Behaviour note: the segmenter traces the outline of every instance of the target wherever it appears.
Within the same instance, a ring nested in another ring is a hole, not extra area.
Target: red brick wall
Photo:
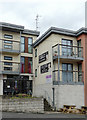
[[[25,73],[28,73],[28,57],[25,57]]]
[[[25,53],[28,53],[28,39],[29,38],[25,37]]]
[[[80,40],[81,38],[81,44],[83,48],[83,53],[84,61],[82,63],[82,71],[85,73],[83,74],[84,80],[84,103],[86,107],[87,105],[87,35],[83,34],[81,35],[78,37],[77,36],[77,40]]]

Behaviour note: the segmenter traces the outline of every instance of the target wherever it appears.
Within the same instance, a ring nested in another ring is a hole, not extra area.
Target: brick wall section
[[[28,53],[28,39],[29,38],[25,37],[25,53]]]
[[[77,40],[81,39],[81,44],[83,48],[83,53],[84,61],[82,63],[82,70],[84,73],[83,78],[84,76],[84,103],[86,107],[87,105],[87,35],[83,34],[81,35],[77,38]]]
[[[3,99],[2,102],[3,100],[2,105],[2,111],[13,112],[22,112],[31,113],[29,112],[36,113],[44,113],[44,102],[43,98],[33,98],[29,99],[25,98],[26,99],[13,99],[15,100],[9,99]]]
[[[28,66],[28,57],[25,57],[25,73],[29,73]]]

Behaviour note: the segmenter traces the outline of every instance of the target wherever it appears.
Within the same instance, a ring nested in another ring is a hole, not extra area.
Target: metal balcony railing
[[[52,47],[53,54],[53,58],[60,56],[61,58],[61,56],[66,57],[80,58],[83,58],[83,47],[74,46],[68,45],[58,44]]]
[[[13,62],[9,62],[5,61],[4,62],[0,62],[0,73],[3,74],[19,74],[20,72],[20,63]]]
[[[62,82],[66,83],[71,82],[76,83],[85,81],[83,79],[83,72],[81,71],[69,71],[61,70],[57,71],[59,70],[54,70],[53,73],[53,81],[56,82],[54,81],[58,82]],[[58,77],[58,75],[59,75],[59,76]]]
[[[18,41],[9,40],[5,39],[0,39],[0,50],[3,52],[11,52],[9,53],[13,52],[18,53],[20,52],[20,42]]]

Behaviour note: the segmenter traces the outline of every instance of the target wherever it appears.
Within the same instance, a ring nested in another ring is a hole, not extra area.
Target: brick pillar
[[[83,48],[83,57],[84,59],[82,63],[82,70],[84,73],[83,72],[84,84],[84,105],[87,106],[87,35],[84,34],[80,35],[77,39],[77,40],[81,39],[81,44]]]
[[[25,37],[25,53],[28,53],[28,39],[29,38]]]
[[[28,73],[28,57],[25,57],[25,73]]]

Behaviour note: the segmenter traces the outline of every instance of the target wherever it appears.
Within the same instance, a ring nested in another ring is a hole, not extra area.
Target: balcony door
[[[65,82],[69,82],[73,81],[73,71],[72,73],[73,69],[73,65],[71,64],[63,63],[62,66],[62,81]]]
[[[72,44],[72,40],[70,40],[62,39],[62,55],[71,56],[72,54],[72,46],[71,48]]]

